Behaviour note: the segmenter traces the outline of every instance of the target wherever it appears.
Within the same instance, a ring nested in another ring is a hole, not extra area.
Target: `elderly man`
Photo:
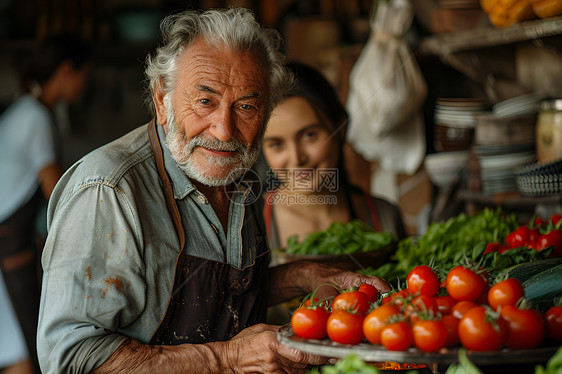
[[[385,291],[388,286],[385,281],[306,262],[268,269],[269,256],[259,208],[253,202],[251,189],[242,181],[244,172],[255,163],[269,113],[289,82],[277,49],[278,37],[274,31],[260,28],[249,11],[240,8],[201,13],[187,12],[168,17],[163,23],[164,43],[148,61],[146,70],[156,120],[91,153],[72,167],[57,186],[49,206],[50,231],[43,257],[44,277],[38,337],[38,349],[42,368],[45,373],[122,372],[126,373],[183,372],[300,372],[309,364],[322,364],[323,358],[303,354],[280,345],[275,339],[278,327],[262,324],[267,306],[301,295],[328,280],[345,288],[366,281]]]

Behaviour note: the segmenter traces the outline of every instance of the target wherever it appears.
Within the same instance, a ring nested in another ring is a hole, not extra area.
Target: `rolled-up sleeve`
[[[133,323],[144,309],[146,302],[145,266],[141,254],[143,245],[141,237],[139,221],[130,202],[121,189],[101,181],[93,181],[77,186],[71,186],[71,170],[59,184],[53,195],[49,208],[50,224],[49,234],[42,258],[42,265],[44,270],[38,332],[38,351],[41,368],[44,373],[87,373],[105,362],[127,337],[121,333],[122,327]]]

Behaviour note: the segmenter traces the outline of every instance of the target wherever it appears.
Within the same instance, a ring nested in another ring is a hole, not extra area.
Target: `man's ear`
[[[163,126],[166,130],[167,118],[167,114],[166,107],[164,103],[164,99],[165,95],[157,88],[155,88],[153,92],[153,99],[155,107],[156,115],[158,123]]]

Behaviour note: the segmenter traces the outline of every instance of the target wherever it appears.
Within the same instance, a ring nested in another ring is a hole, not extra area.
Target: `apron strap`
[[[375,206],[374,202],[369,194],[365,193],[365,197],[367,201],[368,206],[371,216],[375,230],[381,232],[382,230],[381,224],[379,218],[377,210]]]
[[[158,172],[163,184],[166,200],[168,210],[172,218],[180,243],[180,250],[183,251],[185,244],[185,232],[182,225],[181,216],[174,197],[172,183],[165,169],[165,167],[162,148],[158,138],[155,119],[152,119],[148,126],[148,134],[149,140],[155,159]]]
[[[270,191],[266,196],[264,200],[264,212],[263,210],[266,233],[267,237],[269,237],[271,233],[272,213],[272,207],[270,201],[271,197],[272,197],[274,192]]]

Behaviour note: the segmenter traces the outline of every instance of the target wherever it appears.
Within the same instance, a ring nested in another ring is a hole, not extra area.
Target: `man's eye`
[[[249,110],[253,108],[251,105],[247,104],[243,104],[242,103],[241,108],[245,110]]]
[[[210,102],[210,100],[208,99],[200,99],[199,102],[203,104],[209,104]]]

